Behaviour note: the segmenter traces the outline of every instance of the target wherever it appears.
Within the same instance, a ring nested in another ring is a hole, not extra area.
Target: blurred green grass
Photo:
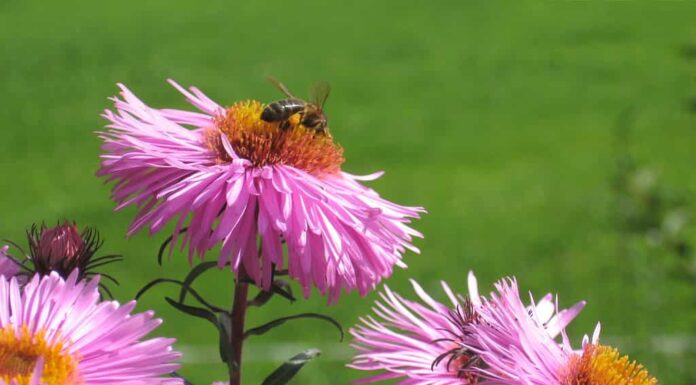
[[[695,351],[662,353],[646,342],[653,335],[693,335],[696,331],[694,283],[673,279],[660,259],[625,261],[617,256],[614,200],[611,188],[614,159],[612,140],[617,118],[627,107],[635,108],[631,154],[659,170],[665,182],[684,190],[692,202],[696,197],[696,176],[693,172],[696,116],[687,106],[696,94],[696,60],[681,53],[696,44],[695,3],[612,3],[424,2],[420,3],[352,1],[317,4],[309,1],[217,2],[126,1],[102,2],[0,0],[0,102],[2,186],[0,236],[22,241],[24,229],[32,222],[69,218],[98,227],[107,239],[104,251],[123,253],[128,262],[107,269],[124,283],[115,292],[125,302],[147,281],[158,276],[182,277],[187,267],[180,255],[158,268],[154,255],[164,236],[123,238],[133,210],[112,214],[108,187],[92,175],[98,166],[99,143],[93,132],[105,124],[98,116],[121,81],[151,105],[188,108],[180,95],[163,81],[170,77],[199,87],[222,104],[245,98],[276,99],[280,94],[263,79],[271,73],[301,94],[314,79],[330,80],[334,90],[327,107],[335,138],[346,147],[346,170],[360,174],[383,168],[387,175],[372,185],[384,196],[402,204],[425,206],[430,212],[414,226],[425,233],[421,256],[407,255],[408,270],[397,272],[388,284],[410,295],[408,278],[414,277],[435,293],[441,278],[464,291],[466,271],[475,269],[483,288],[502,275],[515,274],[524,288],[539,294],[557,290],[564,305],[586,298],[590,304],[570,331],[577,338],[601,319],[605,335],[613,337],[666,384],[684,384],[696,378]],[[297,323],[272,332],[248,343],[289,343],[337,352],[307,365],[294,384],[346,383],[360,375],[343,367],[334,329],[311,323]],[[289,312],[324,311],[349,326],[369,310],[374,294],[365,299],[349,294],[339,305],[326,309],[320,297],[290,305],[279,303],[250,313],[249,325]],[[159,333],[177,337],[181,346],[202,346],[214,340],[205,322],[180,318],[159,298],[175,290],[161,288],[143,300],[139,309],[153,308],[166,320]],[[245,383],[256,384],[274,367],[275,355],[251,348]],[[198,362],[181,370],[199,385],[225,377],[222,366]],[[207,294],[231,293],[230,275],[216,272],[200,285]]]

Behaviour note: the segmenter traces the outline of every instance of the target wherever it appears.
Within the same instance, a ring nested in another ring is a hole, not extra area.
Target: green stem
[[[230,385],[241,385],[242,349],[243,349],[245,316],[248,304],[247,296],[248,294],[248,284],[244,282],[246,278],[246,274],[242,266],[240,269],[235,287],[234,298],[232,307],[232,311],[230,319],[230,351],[233,355],[232,359],[236,365],[229,365]]]

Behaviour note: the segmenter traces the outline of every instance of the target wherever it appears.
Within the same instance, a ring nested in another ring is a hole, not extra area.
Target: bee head
[[[325,116],[318,107],[315,109],[310,110],[302,116],[301,124],[310,129],[314,130],[318,132],[324,132],[326,128],[327,124],[327,120]]]

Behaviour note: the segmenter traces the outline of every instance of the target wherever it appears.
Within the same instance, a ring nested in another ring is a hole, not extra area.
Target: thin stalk
[[[234,363],[236,363],[236,370],[234,365],[229,365],[230,385],[241,385],[242,352],[244,337],[245,320],[248,303],[247,297],[248,293],[248,285],[246,282],[246,273],[241,265],[235,286],[234,297],[230,321],[230,338],[229,342]]]

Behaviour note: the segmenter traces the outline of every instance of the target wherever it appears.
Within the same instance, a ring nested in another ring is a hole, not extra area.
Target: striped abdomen
[[[262,112],[261,117],[262,120],[268,122],[275,122],[287,120],[289,118],[293,115],[304,110],[306,102],[296,99],[285,99],[268,104]]]

